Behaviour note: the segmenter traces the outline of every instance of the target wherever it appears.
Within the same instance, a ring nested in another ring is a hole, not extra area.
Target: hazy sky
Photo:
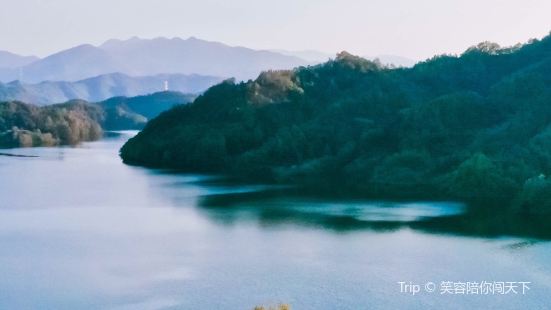
[[[2,0],[0,14],[0,50],[7,50],[18,53],[42,56],[83,43],[99,44],[110,38],[124,39],[133,36],[148,38],[161,36],[186,38],[190,36],[255,48],[280,48],[293,50],[314,49],[332,53],[343,50],[362,55],[393,54],[419,59],[442,53],[458,53],[478,42],[488,40],[504,45],[509,45],[536,37],[541,38],[551,31],[551,0],[270,0],[202,0],[198,1],[178,0]]]

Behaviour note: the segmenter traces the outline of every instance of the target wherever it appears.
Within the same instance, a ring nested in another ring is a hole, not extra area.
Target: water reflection
[[[374,201],[343,198],[319,197],[294,188],[282,187],[272,187],[264,185],[235,185],[223,178],[212,177],[202,179],[188,180],[188,185],[193,184],[209,189],[199,197],[197,205],[209,218],[222,224],[235,225],[240,221],[257,222],[262,226],[292,224],[309,226],[340,231],[366,229],[381,231],[390,231],[402,228],[409,228],[431,233],[487,237],[513,236],[530,238],[551,239],[551,217],[518,215],[472,212],[464,204],[453,202],[406,202]],[[182,186],[182,183],[166,184],[175,188]]]

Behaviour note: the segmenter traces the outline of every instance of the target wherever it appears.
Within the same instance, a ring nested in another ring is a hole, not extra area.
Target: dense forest
[[[225,173],[247,179],[299,184],[312,189],[345,191],[370,197],[456,199],[482,206],[497,206],[518,212],[534,214],[551,212],[551,130],[551,36],[505,49],[487,41],[471,48],[459,56],[441,55],[417,64],[412,68],[389,68],[343,52],[327,63],[288,71],[270,71],[262,73],[256,80],[240,83],[229,80],[211,88],[191,104],[174,108],[149,122],[145,129],[121,148],[121,156],[126,163],[157,167],[177,168],[187,171]]]
[[[115,97],[99,103],[90,103],[80,100],[73,100],[66,103],[40,107],[20,102],[6,102],[0,103],[0,147],[21,147],[67,145],[73,145],[83,141],[90,141],[99,139],[102,135],[103,130],[119,130],[142,129],[149,119],[153,118],[176,105],[191,102],[195,95],[184,94],[177,92],[160,92],[149,95],[134,97]]]

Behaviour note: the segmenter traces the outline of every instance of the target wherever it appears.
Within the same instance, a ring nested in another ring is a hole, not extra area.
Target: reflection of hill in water
[[[297,189],[278,187],[244,185],[221,181],[215,178],[198,178],[189,181],[207,189],[196,204],[209,218],[223,224],[230,225],[245,221],[256,222],[266,226],[275,225],[300,225],[340,231],[367,229],[377,231],[389,231],[408,228],[431,233],[483,237],[491,237],[510,236],[541,239],[551,239],[551,218],[504,214],[472,213],[460,203],[444,202],[405,202],[373,201],[311,194],[307,194]],[[177,188],[183,184],[171,184]]]

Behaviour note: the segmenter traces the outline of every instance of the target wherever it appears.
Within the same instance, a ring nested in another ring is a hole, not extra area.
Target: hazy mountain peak
[[[35,56],[23,56],[15,54],[10,52],[4,51],[0,51],[0,68],[14,68],[26,65],[38,60],[39,60],[39,58]]]
[[[98,55],[106,55],[104,51],[90,44],[82,44],[69,49],[64,50],[51,55],[40,60],[39,62],[48,62],[53,60],[58,59],[62,61],[67,60],[67,58],[81,58],[95,54]]]
[[[82,44],[74,47],[56,54],[58,54],[66,52],[85,51],[90,51],[95,50],[98,48],[90,44]]]
[[[299,50],[295,51],[280,49],[270,49],[268,51],[285,55],[297,57],[308,61],[314,63],[319,63],[324,62],[328,60],[334,56],[334,54],[327,53],[315,50]]]
[[[118,44],[124,40],[118,39],[110,39],[98,46],[101,48],[103,48],[109,46]]]
[[[12,81],[6,84],[7,86],[12,87],[18,87],[22,85],[22,82],[18,80],[13,80],[15,81]]]

